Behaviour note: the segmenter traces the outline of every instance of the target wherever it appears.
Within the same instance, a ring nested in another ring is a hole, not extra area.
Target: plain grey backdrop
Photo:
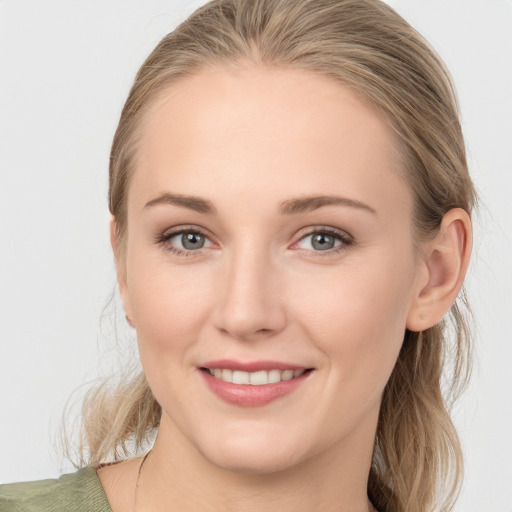
[[[177,0],[0,0],[0,473],[0,482],[46,478],[73,469],[55,450],[54,441],[65,403],[72,391],[96,376],[100,367],[106,367],[117,358],[111,332],[99,321],[116,281],[108,242],[107,173],[109,148],[119,114],[137,68],[156,43],[203,1]],[[476,319],[476,362],[471,386],[454,413],[465,449],[467,474],[456,512],[512,512],[512,126],[512,1],[506,0],[389,0],[391,4],[429,40],[449,66],[458,89],[471,172],[483,201],[475,223],[476,242],[467,284]]]

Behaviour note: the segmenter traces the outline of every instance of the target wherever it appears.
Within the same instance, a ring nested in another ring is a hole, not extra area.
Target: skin
[[[406,328],[419,331],[437,323],[448,310],[462,284],[471,245],[470,222],[463,210],[449,211],[436,238],[415,249],[412,221],[413,195],[400,170],[399,149],[382,118],[346,88],[328,78],[300,70],[285,70],[248,64],[207,69],[172,85],[150,108],[144,124],[128,199],[128,233],[125,258],[119,262],[118,279],[126,313],[137,332],[141,361],[151,389],[164,410],[156,443],[144,466],[135,496],[135,484],[140,458],[97,471],[114,512],[130,510],[167,510],[170,503],[179,511],[257,510],[306,511],[368,511],[366,488],[382,392],[394,366]],[[276,360],[315,369],[297,390],[267,405],[249,408],[224,403],[207,388],[198,369],[207,360],[230,358],[243,361]],[[282,213],[283,204],[308,196],[338,196],[366,205],[332,204],[293,213]],[[174,228],[192,228],[208,237],[204,247],[191,253],[177,254],[171,250],[180,247],[180,236],[158,242]],[[163,202],[146,206],[164,193],[198,197],[211,203],[214,214]],[[334,229],[342,235],[334,249],[322,252],[313,248],[310,232]],[[113,250],[118,249],[112,222]]]

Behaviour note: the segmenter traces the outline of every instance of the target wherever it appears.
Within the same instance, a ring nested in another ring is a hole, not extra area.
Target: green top
[[[0,512],[112,512],[109,504],[94,467],[85,467],[74,473],[62,475],[61,478],[0,485]]]

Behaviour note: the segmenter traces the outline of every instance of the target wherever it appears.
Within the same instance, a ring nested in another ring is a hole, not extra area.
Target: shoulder
[[[0,485],[0,512],[108,512],[112,512],[100,482],[97,476],[95,467],[87,467],[70,474],[66,474],[57,479],[52,479]]]

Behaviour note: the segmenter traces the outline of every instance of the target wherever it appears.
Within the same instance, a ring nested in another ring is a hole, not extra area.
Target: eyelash
[[[208,236],[200,230],[192,227],[188,228],[187,227],[183,227],[173,231],[164,233],[156,237],[156,243],[162,246],[166,250],[175,254],[179,256],[191,257],[196,256],[196,254],[200,252],[200,250],[190,251],[178,248],[168,243],[171,239],[178,235],[186,233],[203,236],[208,239]]]
[[[354,238],[346,232],[328,227],[323,227],[313,229],[304,233],[294,245],[308,237],[319,234],[323,234],[331,236],[341,242],[339,246],[335,248],[322,251],[316,251],[304,250],[318,257],[324,257],[334,255],[346,250],[355,244]],[[186,233],[202,236],[209,239],[205,233],[195,228],[187,228],[185,227],[157,236],[155,242],[164,247],[164,249],[179,256],[190,257],[196,256],[200,253],[200,249],[192,251],[180,249],[175,246],[168,244],[169,240],[179,235]]]
[[[314,228],[311,230],[304,233],[294,245],[305,239],[305,238],[314,236],[318,234],[328,235],[341,242],[339,246],[334,248],[323,251],[314,251],[308,250],[306,251],[315,257],[326,257],[336,255],[346,250],[354,245],[355,241],[353,237],[344,231],[329,227],[322,227],[318,228]]]

